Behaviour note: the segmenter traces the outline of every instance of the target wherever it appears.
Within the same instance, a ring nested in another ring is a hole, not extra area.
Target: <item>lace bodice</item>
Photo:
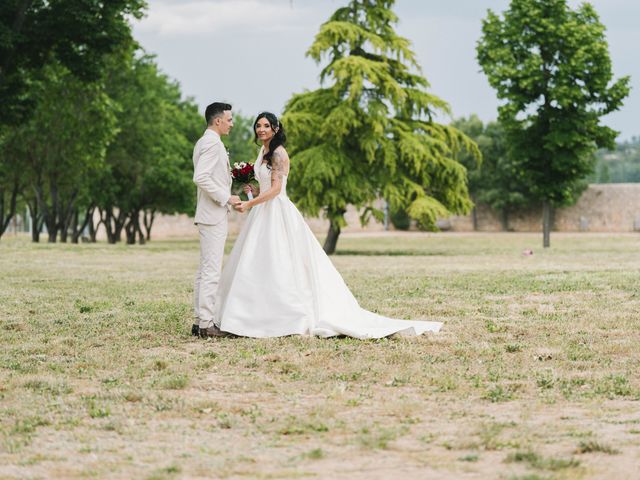
[[[264,147],[262,147],[254,166],[254,171],[256,179],[258,180],[261,192],[265,192],[271,188],[272,170],[268,166],[266,162],[263,162],[263,157]],[[279,196],[287,197],[286,191],[287,177],[289,172],[287,164],[282,180],[282,188]]]

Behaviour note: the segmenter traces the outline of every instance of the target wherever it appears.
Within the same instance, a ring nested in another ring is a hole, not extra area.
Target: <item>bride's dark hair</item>
[[[259,144],[256,130],[257,124],[260,119],[264,118],[269,122],[271,129],[275,132],[269,144],[269,151],[262,157],[267,163],[268,167],[271,169],[273,153],[280,145],[284,146],[286,139],[284,128],[282,124],[273,113],[267,112],[263,112],[258,115],[253,125],[254,135],[254,140],[256,144]]]

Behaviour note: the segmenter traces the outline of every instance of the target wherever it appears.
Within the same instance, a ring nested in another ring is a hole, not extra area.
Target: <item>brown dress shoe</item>
[[[213,326],[206,328],[199,328],[199,334],[201,338],[222,337],[226,337],[231,336],[227,333],[222,331],[214,324]]]
[[[199,324],[192,324],[191,333],[192,336],[198,337],[199,335]]]

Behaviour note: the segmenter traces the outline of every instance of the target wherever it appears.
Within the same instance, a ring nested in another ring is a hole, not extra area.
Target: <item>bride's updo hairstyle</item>
[[[256,131],[257,124],[260,119],[265,118],[269,123],[274,134],[269,144],[269,152],[262,157],[266,162],[268,167],[271,169],[273,152],[280,146],[284,146],[286,141],[286,137],[283,125],[273,113],[267,112],[261,112],[257,117],[254,123],[254,129],[255,143],[259,145],[258,137]]]

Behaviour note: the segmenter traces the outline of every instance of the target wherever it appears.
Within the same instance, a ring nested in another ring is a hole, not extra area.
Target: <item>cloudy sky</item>
[[[162,70],[180,83],[185,94],[194,97],[201,108],[213,101],[227,101],[244,114],[252,116],[265,109],[279,114],[292,93],[317,88],[320,67],[304,56],[320,26],[334,10],[347,4],[349,0],[148,0],[149,8],[146,17],[134,25],[134,35],[148,52],[155,54]],[[475,60],[475,45],[480,35],[481,21],[489,8],[499,13],[508,6],[509,0],[397,0],[395,10],[400,19],[396,30],[411,41],[424,74],[431,84],[431,92],[450,102],[455,117],[476,113],[485,121],[496,119],[497,100]],[[640,134],[640,65],[636,49],[640,42],[640,0],[591,0],[605,25],[616,78],[625,75],[631,75],[633,89],[622,110],[608,116],[604,122],[621,132],[620,139],[625,140]],[[574,7],[581,2],[569,0]]]

